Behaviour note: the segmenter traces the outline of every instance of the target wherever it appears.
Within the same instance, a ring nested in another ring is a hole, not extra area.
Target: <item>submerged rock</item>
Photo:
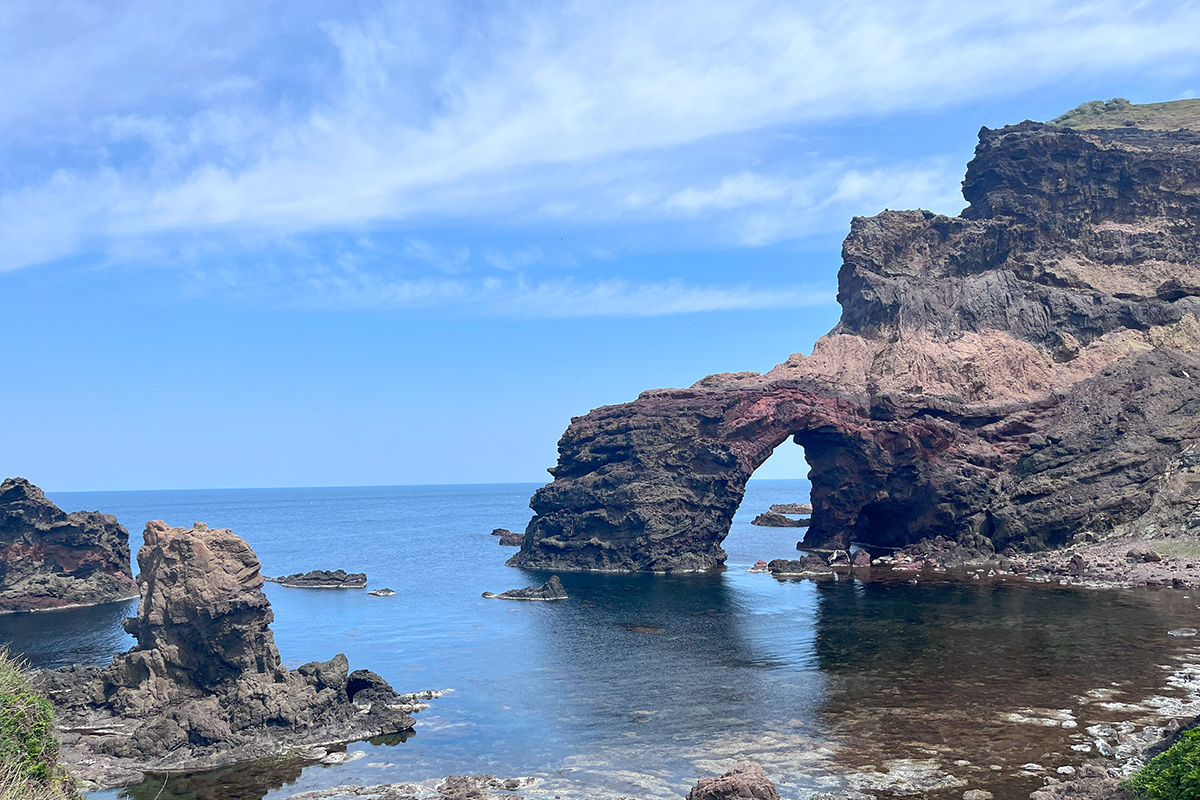
[[[484,592],[482,596],[488,599],[547,601],[568,599],[568,596],[558,576],[552,576],[543,586],[509,590],[498,594],[490,592]]]
[[[38,674],[38,683],[58,710],[63,761],[73,776],[101,787],[137,782],[145,771],[196,770],[411,729],[415,721],[404,711],[404,700],[381,677],[363,669],[350,673],[347,658],[340,654],[325,662],[311,662],[291,671],[283,667],[269,626],[274,617],[263,589],[259,560],[247,544],[228,529],[210,529],[201,522],[188,530],[153,521],[147,524],[138,558],[141,599],[136,617],[124,623],[138,643],[102,669],[80,665]]]
[[[687,800],[780,800],[780,795],[759,764],[749,761],[741,761],[732,769],[718,777],[702,778],[688,793]]]
[[[132,577],[128,532],[113,516],[94,512],[65,513],[45,497],[42,491],[24,478],[9,478],[0,483],[0,612],[52,609],[125,600],[137,596],[137,587]]]
[[[276,577],[264,577],[265,581],[276,583],[289,588],[337,589],[354,589],[365,588],[367,581],[366,573],[348,573],[341,569],[333,571],[321,570],[312,570],[308,572]]]

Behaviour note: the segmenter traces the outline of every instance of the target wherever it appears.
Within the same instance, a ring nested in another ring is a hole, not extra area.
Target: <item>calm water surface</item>
[[[998,582],[875,580],[782,581],[744,570],[758,558],[792,557],[800,530],[750,527],[749,520],[772,503],[807,500],[807,481],[754,481],[726,543],[730,570],[718,575],[673,577],[560,574],[571,600],[553,604],[487,601],[479,593],[539,583],[549,575],[504,567],[514,549],[498,547],[492,527],[523,530],[534,485],[453,486],[52,494],[60,507],[114,513],[129,530],[136,551],[145,520],[230,527],[254,547],[268,576],[328,567],[367,572],[370,588],[391,587],[396,598],[373,598],[360,591],[297,590],[268,584],[277,644],[288,667],[345,652],[352,667],[376,670],[400,690],[454,689],[418,717],[415,737],[351,744],[366,756],[341,766],[258,765],[169,780],[160,800],[257,800],[346,783],[421,780],[452,774],[538,775],[570,797],[622,792],[632,797],[680,797],[698,776],[720,771],[730,757],[752,756],[765,763],[787,798],[840,787],[855,773],[905,768],[936,770],[965,782],[940,794],[959,798],[964,788],[991,788],[1000,800],[1025,796],[1042,781],[1018,769],[1030,760],[1051,767],[1082,762],[1087,725],[1147,716],[1146,698],[1181,693],[1165,687],[1170,671],[1197,657],[1193,643],[1165,636],[1165,630],[1200,621],[1195,599],[1174,591],[1096,592]],[[106,661],[133,642],[118,625],[133,603],[89,609],[0,618],[0,637],[39,666]],[[93,794],[94,798],[154,798],[162,779],[147,787]]]

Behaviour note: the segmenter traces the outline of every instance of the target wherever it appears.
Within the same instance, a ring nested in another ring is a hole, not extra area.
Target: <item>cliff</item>
[[[956,218],[919,211],[892,211],[852,221],[838,278],[841,322],[806,355],[796,353],[767,373],[714,374],[685,389],[650,390],[629,404],[602,407],[574,420],[561,439],[554,481],[535,493],[523,550],[508,563],[531,568],[662,571],[711,569],[725,562],[721,545],[751,474],[788,437],[804,447],[811,469],[813,515],[804,543],[814,547],[844,547],[852,542],[898,547],[941,534],[972,553],[1060,546],[1077,534],[1200,529],[1200,132],[1121,126],[1083,130],[1029,122],[997,130],[983,129],[962,189],[969,206]]]
[[[136,596],[137,588],[131,575],[130,553],[128,532],[113,516],[92,512],[65,513],[46,498],[40,489],[23,478],[9,478],[0,483],[0,611],[41,610],[116,601]]]
[[[40,685],[59,711],[63,763],[74,777],[98,787],[137,783],[146,771],[191,771],[411,729],[414,723],[408,713],[423,707],[413,696],[397,695],[381,677],[364,669],[351,672],[344,654],[289,670],[283,666],[269,626],[274,617],[264,592],[259,560],[248,545],[228,529],[210,529],[201,522],[186,530],[152,520],[145,529],[145,543],[138,553],[140,600],[137,616],[124,623],[138,643],[102,669],[78,665],[39,675]]]

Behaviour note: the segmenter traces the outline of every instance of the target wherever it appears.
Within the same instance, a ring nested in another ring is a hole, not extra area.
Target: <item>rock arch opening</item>
[[[646,391],[633,402],[600,408],[573,420],[560,441],[553,482],[537,491],[522,550],[509,563],[530,568],[623,571],[691,571],[717,568],[726,561],[722,546],[751,476],[789,436],[803,448],[811,471],[813,515],[805,546],[847,548],[851,543],[896,547],[939,536],[976,550],[1033,549],[1063,544],[1078,532],[1184,524],[1195,507],[1194,494],[1169,476],[1197,470],[1196,374],[1200,372],[1200,226],[1200,203],[1178,187],[1200,187],[1200,133],[1135,129],[1080,132],[1031,122],[994,131],[983,130],[962,189],[970,205],[958,218],[917,211],[892,211],[852,221],[837,282],[842,321],[806,355],[796,354],[766,373],[728,373],[706,377],[689,388]],[[1181,224],[1162,229],[1164,213]]]

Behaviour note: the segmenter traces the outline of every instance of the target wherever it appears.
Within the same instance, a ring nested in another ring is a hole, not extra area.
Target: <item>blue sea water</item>
[[[1134,703],[1163,690],[1168,667],[1195,656],[1188,644],[1165,636],[1166,629],[1196,622],[1195,601],[1174,592],[1090,592],[989,581],[782,581],[745,571],[758,558],[794,557],[799,530],[754,527],[748,521],[772,503],[806,501],[808,481],[752,481],[726,544],[730,568],[721,574],[678,576],[560,574],[571,599],[557,603],[517,603],[482,599],[481,593],[541,583],[550,574],[517,570],[503,564],[516,549],[499,547],[492,528],[525,529],[533,484],[51,494],[60,507],[113,513],[130,531],[135,552],[147,519],[232,528],[258,552],[266,576],[337,567],[369,574],[369,588],[391,587],[398,596],[378,599],[362,591],[290,589],[268,583],[276,642],[288,667],[345,652],[353,668],[372,668],[400,690],[453,689],[419,716],[415,737],[349,745],[366,756],[341,766],[260,765],[93,796],[255,800],[340,784],[424,780],[455,774],[535,775],[570,796],[680,797],[695,780],[744,755],[766,763],[788,797],[840,786],[865,765],[931,759],[969,784],[1017,798],[1041,781],[1017,769],[1024,762],[1079,763],[1086,725],[1137,716],[1086,699],[1099,686],[1107,699]],[[96,608],[0,618],[0,637],[38,666],[104,662],[133,642],[118,625],[137,605],[118,604]],[[1013,722],[1010,718],[1065,710],[1076,727]]]

